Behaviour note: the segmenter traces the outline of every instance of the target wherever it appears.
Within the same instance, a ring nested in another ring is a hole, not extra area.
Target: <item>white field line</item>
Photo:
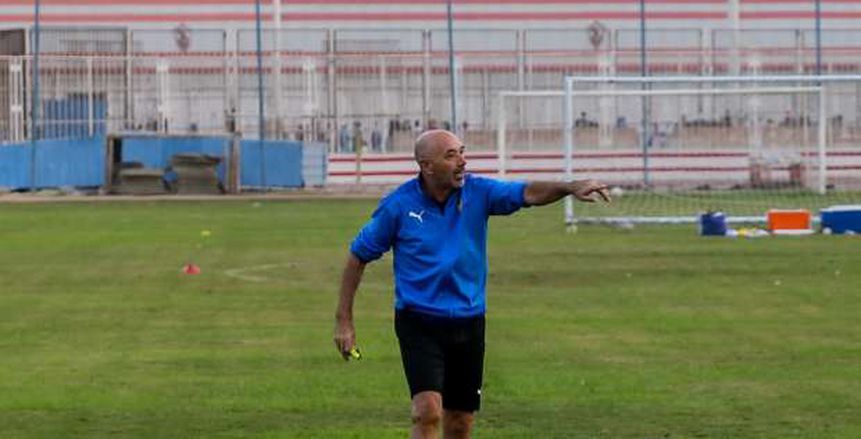
[[[259,274],[253,274],[259,272],[281,267],[290,268],[294,268],[298,265],[294,263],[283,263],[281,264],[267,264],[252,266],[229,269],[224,271],[225,275],[244,281],[251,282],[266,282],[272,280],[270,277]]]

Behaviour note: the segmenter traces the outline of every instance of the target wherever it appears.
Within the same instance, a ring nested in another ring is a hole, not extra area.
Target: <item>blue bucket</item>
[[[700,215],[700,236],[725,236],[727,232],[726,218],[723,212],[708,212]]]

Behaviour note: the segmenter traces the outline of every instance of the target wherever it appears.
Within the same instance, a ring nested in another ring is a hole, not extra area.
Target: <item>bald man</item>
[[[342,277],[333,341],[346,360],[356,344],[353,316],[353,302],[366,264],[379,258],[390,249],[394,249],[395,305],[395,329],[399,342],[403,365],[412,398],[412,438],[436,438],[442,422],[445,438],[469,438],[475,413],[480,407],[484,352],[487,221],[491,215],[508,215],[523,207],[546,205],[571,194],[580,201],[610,200],[606,186],[591,180],[567,182],[507,182],[466,174],[465,146],[455,134],[442,130],[432,130],[422,134],[415,143],[415,157],[420,169],[419,175],[405,183],[381,200],[372,217],[353,240]]]

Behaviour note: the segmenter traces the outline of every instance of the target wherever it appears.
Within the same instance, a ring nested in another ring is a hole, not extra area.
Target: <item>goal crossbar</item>
[[[570,95],[576,97],[655,96],[698,95],[740,95],[755,94],[818,93],[823,90],[822,86],[787,87],[762,87],[739,89],[677,89],[641,90],[572,90]],[[511,97],[565,97],[566,93],[562,91],[502,91],[498,94],[504,98]]]
[[[816,83],[861,82],[861,75],[854,74],[852,75],[807,75],[731,76],[667,76],[663,77],[637,76],[567,76],[565,80],[574,83],[592,83],[641,84],[696,83],[755,83],[759,82]]]

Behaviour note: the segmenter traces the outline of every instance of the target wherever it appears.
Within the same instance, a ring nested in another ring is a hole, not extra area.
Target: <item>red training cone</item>
[[[196,275],[201,274],[201,270],[200,267],[194,264],[189,263],[184,266],[183,270],[184,274],[189,275]]]

